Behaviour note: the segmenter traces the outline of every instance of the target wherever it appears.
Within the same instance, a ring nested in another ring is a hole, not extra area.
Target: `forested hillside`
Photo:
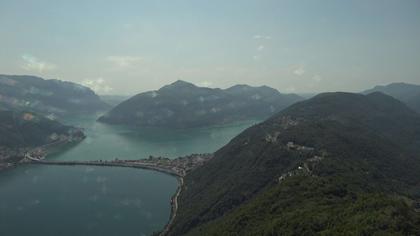
[[[180,208],[170,235],[301,235],[350,233],[370,235],[374,232],[392,234],[418,234],[420,229],[419,215],[415,210],[415,202],[419,200],[420,160],[419,152],[420,130],[420,116],[401,102],[389,96],[379,93],[364,95],[345,93],[326,93],[293,105],[262,123],[248,129],[215,153],[215,157],[206,165],[194,171],[185,178],[185,185],[180,197]]]
[[[202,87],[198,87],[190,83],[182,81],[177,81],[156,91],[152,91],[139,94],[121,103],[99,119],[99,121],[112,124],[121,124],[133,126],[155,126],[183,128],[224,124],[243,120],[264,119],[297,101],[304,99],[294,94],[282,94],[276,90],[265,86],[259,87],[253,87],[245,85],[237,85],[227,89],[215,89]]]

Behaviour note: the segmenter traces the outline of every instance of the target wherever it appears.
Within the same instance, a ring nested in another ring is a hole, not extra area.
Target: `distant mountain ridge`
[[[52,117],[87,113],[91,113],[107,109],[109,106],[100,100],[100,99],[91,89],[75,83],[57,80],[46,80],[36,76],[16,75],[0,75],[0,108],[12,110],[31,111]]]
[[[128,99],[129,97],[130,96],[120,95],[100,95],[101,100],[105,102],[106,103],[111,106],[115,106],[124,101]]]
[[[377,86],[371,89],[361,92],[364,94],[368,94],[374,92],[381,92],[391,96],[405,103],[411,108],[416,111],[420,113],[420,85],[411,84],[405,83],[391,83],[391,84],[383,86]]]
[[[410,109],[403,103],[387,95],[377,92],[366,95],[336,92],[320,94],[308,100],[297,102],[263,122],[244,131],[215,153],[214,158],[205,165],[193,171],[184,178],[185,185],[179,198],[179,209],[169,235],[339,235],[343,234],[356,235],[387,234],[394,235],[416,235],[420,233],[420,215],[415,211],[413,202],[420,200],[420,192],[418,188],[420,176],[420,115]]]
[[[136,126],[159,126],[181,128],[214,125],[249,119],[261,119],[266,118],[293,103],[304,99],[297,95],[291,94],[282,94],[276,90],[267,86],[257,87],[253,87],[246,85],[237,85],[227,89],[200,87],[184,81],[179,80],[171,84],[164,86],[158,90],[138,94],[118,105],[105,115],[99,118],[99,121],[112,124],[120,124]]]

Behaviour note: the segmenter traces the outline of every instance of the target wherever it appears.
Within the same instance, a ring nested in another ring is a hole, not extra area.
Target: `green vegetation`
[[[418,188],[420,176],[420,116],[397,100],[389,96],[379,93],[367,95],[344,93],[326,93],[293,105],[264,122],[246,130],[235,138],[227,145],[215,153],[215,157],[205,165],[191,172],[185,179],[185,186],[180,196],[180,206],[175,223],[169,235],[311,235],[315,234],[330,235],[344,234],[370,235],[374,232],[382,235],[386,234],[417,235],[420,228],[418,216],[410,202],[420,199]]]
[[[27,112],[0,111],[0,146],[9,147],[32,147],[42,145],[52,141],[50,136],[54,133],[58,135],[68,135],[74,128],[60,124],[59,122],[50,120],[36,114]]]
[[[346,182],[341,183],[334,179],[327,177],[309,177],[298,176],[292,177],[262,193],[232,212],[221,218],[194,230],[188,235],[317,235],[420,235],[420,218],[403,199],[381,193],[368,193],[352,191],[346,186]]]
[[[78,141],[84,137],[83,132],[79,129],[70,126],[66,126],[56,121],[53,121],[36,114],[30,112],[0,111],[0,170],[9,165],[6,163],[16,163],[23,159],[27,151],[35,147],[39,147],[48,144],[66,143],[74,141]]]
[[[377,86],[372,89],[363,92],[364,94],[368,94],[374,92],[381,92],[394,97],[394,98],[398,99],[406,104],[415,111],[420,112],[420,85],[409,84],[405,83],[394,83],[384,86]]]
[[[108,109],[109,105],[105,104],[91,89],[74,83],[57,80],[45,80],[41,78],[33,76],[0,75],[0,108],[11,110],[29,111],[45,115],[50,115],[54,117],[62,117],[68,115],[72,115],[90,113]]]
[[[99,118],[99,121],[114,124],[123,124],[133,126],[162,126],[179,128],[204,126],[224,124],[236,121],[266,118],[293,103],[303,99],[295,94],[281,94],[276,90],[265,86],[259,87],[253,87],[245,85],[237,85],[225,90],[199,87],[183,81],[177,81],[158,90],[139,94],[121,103],[105,115]]]

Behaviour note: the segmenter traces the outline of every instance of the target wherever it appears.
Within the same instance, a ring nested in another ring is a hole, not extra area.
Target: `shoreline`
[[[73,166],[78,165],[97,166],[112,167],[118,167],[133,168],[142,169],[160,172],[161,173],[170,175],[177,178],[178,182],[178,187],[174,195],[170,198],[171,210],[170,216],[168,222],[163,229],[159,234],[161,236],[165,236],[169,231],[174,221],[177,214],[178,208],[178,197],[179,197],[184,185],[184,179],[185,175],[181,174],[169,169],[161,168],[156,166],[152,166],[137,164],[132,163],[132,164],[120,161],[85,161],[87,162],[79,161],[61,161],[63,162],[53,161],[38,160],[30,157],[26,157],[30,160],[21,164],[55,165],[69,165]]]
[[[77,165],[92,166],[117,167],[125,167],[143,169],[160,172],[177,178],[178,186],[177,190],[170,199],[171,210],[168,222],[165,225],[161,230],[152,235],[166,236],[173,225],[178,212],[179,206],[178,200],[181,193],[184,188],[184,178],[188,172],[202,165],[214,156],[211,154],[192,154],[188,156],[180,157],[173,159],[158,157],[154,157],[150,156],[148,159],[130,160],[120,160],[118,159],[101,161],[103,160],[81,161],[54,161],[46,160],[44,155],[39,155],[33,157],[31,152],[27,152],[24,159],[22,159],[18,164],[54,165],[64,165],[73,166]]]
[[[134,164],[118,163],[110,161],[86,161],[88,162],[80,161],[53,161],[37,160],[31,159],[28,161],[20,163],[23,164],[28,164],[49,165],[61,165],[74,166],[78,165],[87,166],[91,166],[118,167],[122,167],[133,168],[149,170],[155,171],[169,175],[179,178],[181,177],[181,175],[171,170],[153,166]]]
[[[172,198],[171,199],[171,212],[170,217],[168,222],[163,229],[159,234],[159,236],[166,236],[172,226],[176,217],[178,209],[178,198],[182,191],[184,184],[184,177],[179,176],[178,179],[178,184],[179,184],[176,192]]]
[[[24,164],[53,165],[77,165],[94,166],[117,167],[123,167],[136,168],[156,171],[176,177],[178,181],[178,187],[176,191],[170,199],[171,210],[168,222],[166,224],[163,229],[153,234],[153,235],[166,236],[173,225],[178,212],[179,206],[178,199],[184,187],[184,177],[186,176],[187,172],[201,165],[212,157],[212,154],[193,154],[186,157],[181,157],[174,159],[165,159],[160,157],[156,158],[150,157],[149,159],[131,160],[118,160],[118,159],[107,161],[98,160],[92,161],[50,161],[43,159],[32,158],[30,155],[26,156],[26,161],[21,163]],[[187,165],[193,163],[194,163],[194,167],[189,166]]]
[[[30,161],[21,164],[27,164],[50,165],[82,165],[93,166],[114,167],[118,167],[133,168],[149,170],[158,172],[176,177],[178,181],[178,187],[174,195],[170,198],[171,210],[169,220],[162,230],[158,235],[161,236],[166,236],[172,226],[177,214],[178,208],[178,198],[182,191],[184,184],[184,177],[186,176],[171,170],[152,166],[133,164],[129,164],[118,162],[101,162],[97,161],[87,162],[61,162],[38,160],[30,159]]]
[[[70,135],[64,139],[60,139],[53,142],[47,143],[40,146],[32,147],[23,147],[17,154],[12,157],[19,159],[12,162],[4,161],[6,162],[0,162],[0,172],[8,170],[14,168],[18,167],[19,165],[27,163],[27,160],[30,159],[31,155],[35,153],[38,157],[38,159],[45,159],[48,155],[50,150],[57,147],[64,146],[72,144],[77,144],[87,137],[84,135],[79,137]]]
[[[178,186],[176,191],[170,200],[171,210],[168,223],[164,227],[160,233],[157,234],[160,236],[166,236],[174,222],[178,209],[178,198],[182,191],[184,184],[184,177],[186,176],[176,172],[169,169],[161,168],[155,166],[151,166],[135,164],[125,163],[120,161],[116,162],[108,161],[103,162],[95,161],[87,162],[79,161],[81,162],[63,161],[64,162],[39,160],[31,157],[27,156],[20,161],[20,162],[8,165],[6,168],[0,168],[0,172],[26,164],[49,165],[80,165],[95,166],[114,167],[118,167],[133,168],[142,169],[154,171],[169,175],[177,178]]]

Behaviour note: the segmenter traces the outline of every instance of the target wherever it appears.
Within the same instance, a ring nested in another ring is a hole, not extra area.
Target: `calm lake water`
[[[0,235],[8,236],[33,235],[69,236],[82,235],[96,236],[121,235],[148,235],[163,228],[169,219],[170,211],[170,199],[177,189],[177,181],[174,177],[153,171],[118,167],[51,166],[27,165],[0,173]],[[126,127],[110,126],[96,122],[94,117],[71,119],[68,123],[85,128],[87,138],[77,145],[65,149],[50,155],[48,158],[56,160],[85,160],[134,159],[145,158],[150,155],[159,156],[176,157],[193,153],[213,152],[225,144],[233,137],[256,122],[252,121],[219,127],[181,130],[173,130],[156,128],[138,129],[134,130]]]

